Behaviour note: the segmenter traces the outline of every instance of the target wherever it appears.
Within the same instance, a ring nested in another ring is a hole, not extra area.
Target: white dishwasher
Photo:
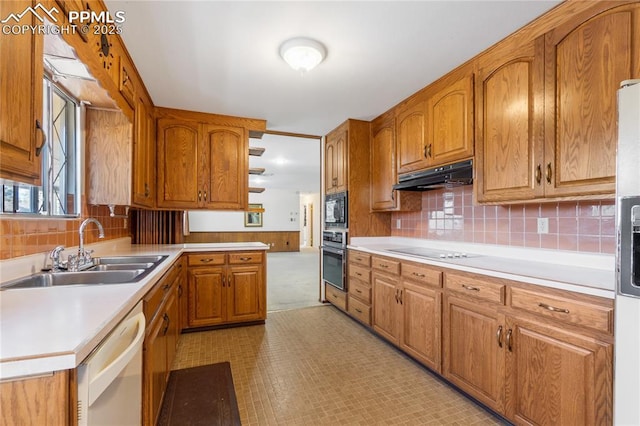
[[[78,398],[77,417],[79,426],[116,425],[122,426],[129,425],[141,425],[142,377],[142,348],[145,332],[145,321],[141,301],[78,367]]]

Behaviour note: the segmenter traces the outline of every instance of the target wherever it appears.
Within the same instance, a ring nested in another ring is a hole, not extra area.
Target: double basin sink
[[[168,256],[164,255],[154,255],[150,256],[119,256],[94,258],[95,265],[86,270],[78,272],[42,272],[7,282],[0,285],[0,290],[77,285],[100,285],[109,284],[132,283],[140,281],[158,266]]]

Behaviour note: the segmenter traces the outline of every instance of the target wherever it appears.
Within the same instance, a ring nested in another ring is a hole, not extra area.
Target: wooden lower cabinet
[[[506,323],[508,339],[505,343],[506,355],[506,416],[516,424],[527,425],[597,425],[612,424],[612,383],[613,343],[556,328],[537,322],[508,317]]]
[[[143,347],[143,394],[142,421],[144,425],[155,425],[158,417],[167,383],[170,369],[175,357],[178,338],[180,331],[179,286],[183,278],[183,269],[180,263],[174,265],[156,285],[145,295],[143,307],[147,321],[147,330]]]
[[[46,375],[24,378],[0,383],[0,425],[4,426],[23,425],[32,425],[53,426],[69,424],[75,424],[75,418],[70,418],[70,375],[68,370],[63,370]]]
[[[262,320],[266,320],[266,276],[265,257],[262,251],[257,252],[236,252],[189,255],[187,293],[188,303],[187,326],[191,328]],[[209,264],[213,266],[200,266]]]
[[[398,295],[399,293],[399,277],[395,275],[389,275],[374,271],[372,275],[373,307],[373,327],[375,331],[387,340],[396,345],[399,345],[400,325],[400,316],[401,314]]]
[[[475,301],[470,301],[448,295],[445,297],[443,345],[443,376],[454,384],[489,407],[499,412],[503,412],[504,388],[504,316],[498,313],[495,307],[491,306],[487,307]]]

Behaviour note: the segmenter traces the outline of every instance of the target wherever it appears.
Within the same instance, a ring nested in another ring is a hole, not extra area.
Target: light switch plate
[[[549,232],[549,222],[548,218],[538,218],[537,221],[537,233],[540,234],[548,234]]]

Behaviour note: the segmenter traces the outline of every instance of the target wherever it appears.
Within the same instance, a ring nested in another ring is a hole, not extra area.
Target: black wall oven
[[[347,235],[346,231],[339,230],[323,231],[322,258],[323,269],[322,270],[323,280],[327,283],[343,291],[347,291],[346,284],[346,255]]]
[[[334,228],[341,228],[346,229],[348,224],[348,205],[347,192],[339,192],[341,193],[327,194],[325,197],[325,229]]]

